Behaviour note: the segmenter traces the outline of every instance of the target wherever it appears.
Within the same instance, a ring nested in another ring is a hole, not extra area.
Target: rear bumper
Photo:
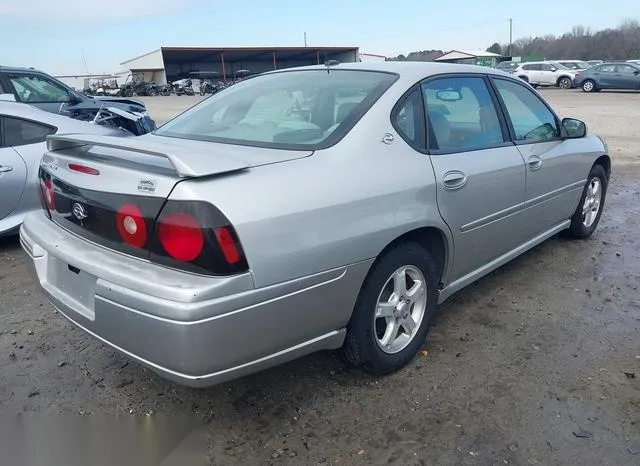
[[[27,216],[20,231],[21,245],[29,256],[31,272],[54,306],[71,321],[90,334],[169,379],[185,385],[200,387],[224,382],[319,350],[336,348],[342,345],[346,326],[358,292],[371,262],[365,262],[256,290],[250,274],[225,278],[205,277],[172,270],[116,253],[78,238],[47,219],[41,212]]]

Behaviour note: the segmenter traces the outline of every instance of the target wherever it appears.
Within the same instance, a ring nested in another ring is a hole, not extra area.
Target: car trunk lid
[[[284,153],[278,158],[275,154],[259,159],[260,148],[248,148],[214,143],[192,144],[175,144],[183,141],[163,141],[170,138],[121,137],[73,134],[50,136],[47,142],[48,151],[43,156],[39,173],[43,204],[53,221],[76,234],[98,244],[136,256],[148,258],[156,223],[175,185],[185,179],[203,177],[221,176],[249,169],[262,164],[308,156],[309,152]],[[213,204],[216,200],[198,199]]]

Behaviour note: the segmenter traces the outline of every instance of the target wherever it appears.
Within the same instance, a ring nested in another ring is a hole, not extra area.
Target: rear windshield
[[[266,147],[293,149],[317,149],[332,145],[345,135],[357,121],[389,87],[398,78],[395,74],[380,72],[332,69],[334,70],[301,70],[261,75],[235,84],[205,100],[156,130],[155,135]]]

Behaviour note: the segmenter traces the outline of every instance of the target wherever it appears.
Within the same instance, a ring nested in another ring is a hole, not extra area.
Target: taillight
[[[40,182],[41,194],[44,206],[49,211],[55,211],[55,195],[52,180],[49,178],[46,179],[40,178]]]
[[[223,227],[221,228],[217,228],[215,231],[216,238],[225,258],[229,264],[234,264],[241,260],[240,254],[233,238],[228,227]]]
[[[130,246],[140,248],[146,244],[147,240],[147,230],[145,220],[139,208],[134,204],[129,203],[122,206],[116,213],[116,227],[123,241]]]
[[[204,234],[197,220],[187,213],[179,212],[165,216],[157,225],[159,239],[166,252],[174,259],[185,262],[189,262],[195,260],[202,252],[204,245]]]
[[[213,275],[230,275],[248,271],[248,265],[241,244],[233,227],[225,216],[215,207],[209,203],[197,201],[167,201],[156,221],[153,237],[149,245],[151,261],[160,263],[185,270]]]

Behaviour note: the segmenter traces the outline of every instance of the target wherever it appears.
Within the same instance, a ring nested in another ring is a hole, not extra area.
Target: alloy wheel
[[[595,177],[590,180],[584,202],[582,212],[582,218],[583,224],[586,228],[590,228],[596,220],[600,209],[602,196],[602,185],[600,179]]]
[[[403,266],[396,270],[388,279],[382,289],[377,301],[374,319],[375,338],[379,347],[384,353],[393,354],[400,352],[409,345],[416,335],[424,317],[427,303],[427,288],[424,274],[415,266]]]

